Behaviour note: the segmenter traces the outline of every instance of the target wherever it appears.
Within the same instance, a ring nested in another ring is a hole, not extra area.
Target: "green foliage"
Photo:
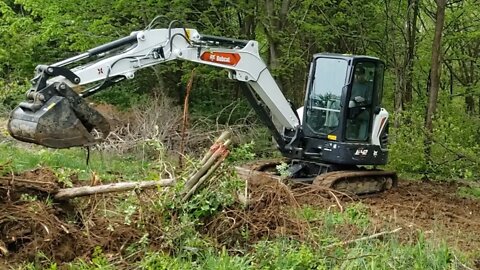
[[[18,105],[19,101],[23,99],[25,91],[27,90],[20,86],[18,82],[7,82],[0,79],[0,116],[8,110],[9,111]]]
[[[243,190],[244,182],[227,171],[221,174],[215,182],[209,184],[208,188],[203,189],[192,197],[187,203],[183,203],[177,206],[185,213],[189,215],[195,220],[205,218],[211,216],[218,211],[231,205],[235,202],[235,193],[239,190]]]
[[[463,197],[476,199],[480,199],[480,187],[460,187],[458,190],[458,194]]]
[[[145,104],[148,100],[145,89],[140,90],[135,83],[135,81],[128,81],[128,82],[117,85],[103,91],[93,97],[92,99],[97,102],[102,103],[106,103],[114,105],[118,108],[122,110],[126,110],[130,108],[134,107],[139,104]],[[143,80],[140,77],[139,80]]]
[[[172,257],[166,254],[158,253],[152,253],[146,255],[144,259],[139,264],[139,269],[150,270],[177,270],[190,269],[194,269],[194,262],[183,260],[178,257]]]
[[[230,153],[228,157],[228,161],[233,162],[241,162],[250,161],[254,160],[256,156],[254,152],[255,141],[251,141],[248,143],[242,144],[235,147],[233,149]]]
[[[428,242],[421,236],[416,244],[400,244],[396,238],[392,237],[383,241],[378,241],[366,242],[355,247],[343,250],[339,249],[336,250],[336,255],[338,259],[335,263],[337,269],[406,269],[454,269],[455,264],[451,261],[452,256],[449,249],[446,245],[435,246]]]
[[[249,256],[244,256],[242,257],[228,254],[226,250],[222,248],[221,252],[210,252],[205,255],[201,266],[199,269],[225,270],[234,269],[244,270],[245,269],[252,269],[251,265],[251,260]]]
[[[25,194],[21,194],[20,201],[27,202],[33,202],[37,200],[38,199],[37,196],[33,195]]]
[[[59,168],[54,171],[55,175],[58,179],[58,182],[62,184],[66,187],[73,187],[73,184],[71,180],[71,176],[73,175],[77,175],[83,172],[78,169],[74,169],[66,167],[62,167],[60,168]]]
[[[276,165],[276,169],[277,171],[280,175],[280,176],[284,177],[288,177],[290,174],[288,170],[288,164],[284,162],[283,162],[278,165]]]
[[[71,263],[66,264],[66,267],[68,267],[68,269],[91,270],[113,270],[118,268],[116,267],[110,263],[108,259],[105,255],[100,247],[96,247],[93,252],[92,257],[90,261],[85,261],[81,259]]]
[[[246,269],[254,269],[250,267],[250,261],[248,256],[242,257],[229,255],[224,249],[218,253],[208,249],[201,253],[195,261],[187,260],[181,257],[172,257],[165,254],[157,253],[148,254],[145,258],[139,265],[139,269],[151,270],[155,269],[164,270],[202,269],[222,270],[237,269],[241,270]]]
[[[361,203],[357,203],[355,204],[351,204],[346,207],[343,212],[338,211],[338,209],[333,207],[325,210],[320,210],[314,209],[309,206],[302,207],[298,214],[304,219],[311,222],[314,221],[322,221],[324,227],[322,228],[324,236],[325,235],[331,234],[337,226],[342,225],[354,225],[362,229],[367,228],[370,224],[367,208]]]
[[[478,144],[480,123],[478,119],[466,114],[458,100],[449,101],[447,97],[442,97],[433,137],[432,152],[432,159],[429,163],[425,158],[424,149],[425,131],[423,125],[423,121],[422,110],[405,112],[398,116],[400,119],[400,128],[391,130],[391,146],[389,166],[398,171],[411,176],[416,174],[419,178],[422,174],[432,178],[460,179],[475,179],[479,177],[480,163],[475,154],[480,150],[480,145]]]
[[[405,112],[401,115],[396,115],[405,122],[400,123],[400,128],[394,129],[390,129],[390,140],[389,165],[398,172],[413,173],[420,173],[426,170],[426,163],[424,159],[423,144],[424,137],[423,128],[423,119],[420,112],[417,111],[413,112]]]
[[[315,255],[315,254],[311,247],[292,241],[279,239],[279,240],[270,242],[266,240],[255,245],[254,264],[258,269],[326,269],[321,267],[323,263],[321,258]]]

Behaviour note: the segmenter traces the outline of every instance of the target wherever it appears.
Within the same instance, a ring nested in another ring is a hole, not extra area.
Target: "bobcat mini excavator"
[[[109,134],[109,124],[101,114],[89,106],[85,98],[126,79],[133,79],[138,70],[174,60],[183,60],[226,69],[230,79],[238,81],[244,86],[243,93],[262,121],[271,131],[279,150],[289,163],[288,171],[291,179],[312,182],[332,188],[358,194],[374,193],[389,189],[396,185],[396,173],[375,169],[377,165],[383,165],[387,163],[388,123],[388,112],[380,106],[382,98],[384,63],[375,57],[321,53],[313,55],[309,73],[304,106],[296,111],[284,96],[260,56],[258,42],[253,40],[242,40],[201,34],[196,29],[172,28],[173,21],[167,29],[148,29],[133,32],[128,36],[91,49],[86,52],[53,64],[36,66],[31,88],[26,92],[27,100],[21,103],[12,111],[8,124],[8,132],[16,139],[53,148],[66,148],[92,145],[102,140],[93,136],[93,129],[104,136]],[[79,94],[73,90],[74,86],[89,86]],[[365,169],[366,165],[374,169]]]

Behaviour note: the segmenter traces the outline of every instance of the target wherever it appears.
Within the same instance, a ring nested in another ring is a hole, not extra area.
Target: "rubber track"
[[[385,181],[386,178],[392,178],[392,187],[396,187],[398,182],[396,173],[391,171],[373,170],[365,170],[363,171],[336,171],[324,174],[317,176],[313,182],[313,184],[322,186],[333,189],[339,189],[335,187],[344,182],[347,186],[351,186],[345,190],[357,195],[380,192],[385,191],[386,188]],[[360,184],[369,184],[373,186],[367,191],[359,191],[356,186]],[[365,180],[366,177],[369,180]]]

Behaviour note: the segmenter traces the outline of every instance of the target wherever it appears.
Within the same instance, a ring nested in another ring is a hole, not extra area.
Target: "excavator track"
[[[395,172],[378,170],[366,170],[362,171],[335,171],[323,174],[316,177],[313,182],[314,185],[318,185],[350,194],[360,195],[383,192],[397,186],[398,180]]]
[[[383,192],[391,189],[397,186],[398,181],[396,173],[391,171],[375,170],[360,169],[358,170],[343,170],[327,172],[317,176],[302,178],[286,178],[290,181],[298,183],[312,183],[312,184],[336,190],[348,194],[361,195],[377,193]],[[243,167],[236,167],[237,172],[243,179],[248,179],[252,176],[260,177],[263,179],[267,178],[278,181],[282,179],[276,172],[276,166],[282,162],[278,160],[270,160],[268,161],[258,162],[252,165],[247,168]]]

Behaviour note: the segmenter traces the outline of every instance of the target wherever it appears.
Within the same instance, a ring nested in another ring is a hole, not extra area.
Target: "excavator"
[[[11,136],[19,140],[52,148],[84,147],[98,143],[110,133],[109,123],[100,113],[91,107],[85,98],[125,80],[134,80],[136,71],[152,66],[176,60],[193,62],[227,70],[229,78],[240,83],[244,95],[261,120],[271,132],[278,149],[287,161],[289,179],[310,182],[330,188],[355,194],[365,194],[381,192],[396,186],[397,178],[395,172],[380,170],[377,166],[386,164],[388,156],[388,113],[381,105],[383,89],[384,63],[377,58],[368,56],[325,53],[314,54],[310,66],[306,89],[304,106],[297,109],[287,100],[259,54],[259,43],[254,40],[243,40],[202,34],[195,29],[172,26],[179,22],[174,21],[166,28],[153,29],[149,27],[56,63],[36,66],[31,88],[26,92],[26,100],[22,102],[11,112],[7,127]],[[73,90],[81,85],[84,90],[79,92]]]

